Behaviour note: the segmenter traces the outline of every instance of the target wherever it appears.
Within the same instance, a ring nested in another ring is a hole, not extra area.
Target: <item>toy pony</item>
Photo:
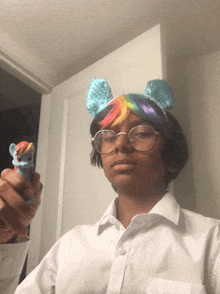
[[[33,143],[29,143],[25,141],[23,141],[16,145],[13,143],[10,145],[9,150],[10,153],[13,158],[12,162],[14,166],[14,170],[21,174],[30,184],[32,184],[34,173],[34,166],[33,157],[35,149],[34,145]],[[34,203],[34,200],[33,195],[31,198],[27,200],[27,203],[32,204]]]

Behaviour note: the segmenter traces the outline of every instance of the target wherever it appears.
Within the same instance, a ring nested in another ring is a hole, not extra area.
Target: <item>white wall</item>
[[[197,211],[205,215],[217,218],[220,218],[220,51],[212,54],[189,59],[187,66],[188,90],[188,101],[190,126],[190,134],[192,150],[192,154],[193,178],[194,182],[197,207]]]
[[[89,157],[91,149],[89,129],[92,118],[88,113],[86,107],[86,98],[90,83],[93,78],[98,77],[108,80],[114,96],[118,96],[123,93],[134,92],[144,92],[148,79],[162,78],[160,30],[160,26],[158,25],[133,40],[60,85],[53,89],[52,94],[43,96],[45,102],[50,98],[45,112],[42,108],[38,152],[46,152],[46,158],[40,156],[38,160],[43,160],[36,171],[44,174],[43,180],[44,188],[42,206],[33,224],[31,234],[32,244],[39,243],[38,249],[30,246],[28,272],[33,269],[60,236],[77,224],[92,223],[98,221],[106,208],[116,195],[112,188],[103,175],[103,171],[91,166]],[[45,125],[47,130],[42,130]],[[47,131],[48,137],[44,137]],[[49,118],[49,126],[47,123]]]
[[[166,72],[168,81],[172,88],[176,97],[175,107],[172,112],[179,121],[185,132],[188,142],[190,155],[188,164],[181,174],[173,184],[173,188],[175,196],[183,207],[200,213],[204,215],[216,218],[220,218],[220,153],[220,79],[220,52],[194,57],[184,56],[176,57],[167,61],[167,65]]]
[[[192,149],[190,135],[190,115],[188,102],[188,98],[189,84],[187,72],[187,65],[190,57],[185,56],[181,56],[169,60],[166,64],[166,76],[175,96],[175,104],[172,110],[172,114],[176,117],[180,124],[185,134],[188,143],[189,153],[189,159],[187,164],[178,177],[173,183],[173,192],[181,207],[195,211],[196,209],[196,196],[194,183],[193,179],[192,168]],[[163,59],[166,60],[165,56]]]

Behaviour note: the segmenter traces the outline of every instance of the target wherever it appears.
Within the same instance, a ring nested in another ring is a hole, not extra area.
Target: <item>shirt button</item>
[[[122,255],[124,255],[126,252],[126,250],[122,248],[119,249],[119,254]]]

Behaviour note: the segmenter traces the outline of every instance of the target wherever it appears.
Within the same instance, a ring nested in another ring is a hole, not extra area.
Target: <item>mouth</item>
[[[111,167],[117,167],[117,166],[121,167],[132,166],[136,164],[132,161],[128,159],[123,159],[121,160],[117,160],[113,163]]]

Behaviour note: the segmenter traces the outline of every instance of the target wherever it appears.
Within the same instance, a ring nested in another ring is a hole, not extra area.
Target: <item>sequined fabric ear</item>
[[[163,112],[170,111],[172,108],[174,104],[174,97],[170,88],[167,82],[163,80],[151,80],[153,81],[149,81],[145,90],[145,95],[152,100],[161,108]]]
[[[107,81],[100,79],[96,78],[92,80],[87,97],[87,108],[89,113],[94,117],[103,109],[105,108],[109,101],[111,101],[113,98],[111,90]]]

